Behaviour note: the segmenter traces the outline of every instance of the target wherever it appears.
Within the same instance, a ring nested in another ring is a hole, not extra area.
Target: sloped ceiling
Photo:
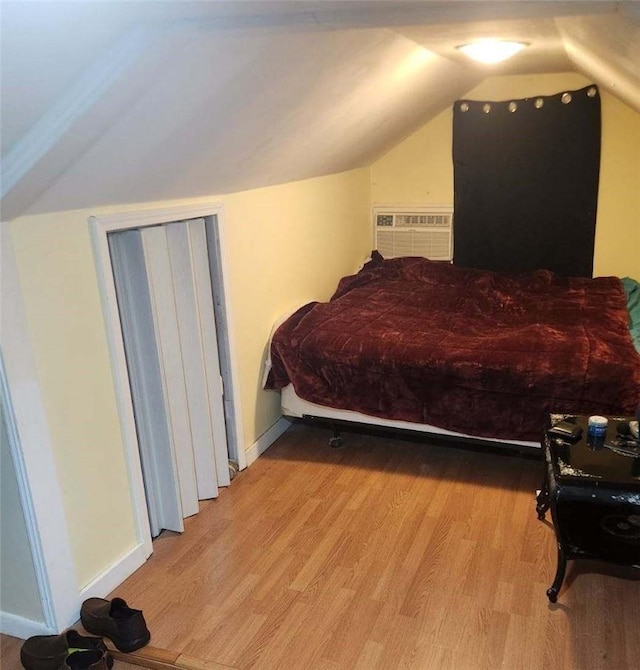
[[[577,70],[640,112],[640,17],[635,3],[589,2],[394,2],[355,0],[348,2],[2,2],[2,220],[9,220],[23,214],[225,193],[343,171],[371,163],[489,75]],[[503,65],[490,68],[470,64],[454,47],[489,35],[529,42],[531,46]]]

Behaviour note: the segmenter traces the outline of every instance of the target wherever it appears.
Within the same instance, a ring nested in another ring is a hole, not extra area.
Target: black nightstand
[[[558,546],[558,563],[555,578],[547,593],[549,600],[555,603],[565,575],[567,560],[580,558],[593,559],[640,568],[640,450],[615,451],[603,445],[591,446],[587,436],[587,416],[551,415],[550,426],[564,419],[577,424],[583,429],[581,437],[573,444],[545,433],[542,444],[546,464],[544,484],[537,497],[538,519],[544,519],[546,511],[550,508]],[[632,420],[632,417],[609,417],[609,422],[605,442],[614,442],[617,422]]]

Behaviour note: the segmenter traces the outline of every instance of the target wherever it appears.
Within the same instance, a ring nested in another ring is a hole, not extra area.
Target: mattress
[[[431,425],[462,434],[495,439],[539,441],[547,412],[582,414],[632,414],[640,403],[640,359],[630,336],[625,291],[615,276],[592,279],[560,277],[546,270],[520,274],[505,274],[462,268],[421,258],[382,259],[378,255],[357,274],[342,279],[331,301],[309,303],[298,310],[276,330],[271,345],[272,366],[266,387],[282,389],[291,382],[299,398],[329,408],[352,411],[389,420]]]

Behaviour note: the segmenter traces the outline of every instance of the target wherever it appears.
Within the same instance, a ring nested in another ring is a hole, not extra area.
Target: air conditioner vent
[[[421,256],[434,260],[452,260],[452,234],[453,214],[452,207],[416,207],[408,208],[378,207],[374,208],[374,247],[386,258],[413,256]]]
[[[432,226],[443,227],[441,226],[450,227],[451,225],[451,214],[397,214],[395,217],[395,227],[421,227]]]

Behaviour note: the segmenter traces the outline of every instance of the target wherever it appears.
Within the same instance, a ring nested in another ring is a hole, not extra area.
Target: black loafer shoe
[[[71,653],[65,658],[59,670],[106,670],[110,667],[108,664],[109,655],[106,651],[102,652],[99,650],[79,650]]]
[[[141,611],[129,608],[124,600],[120,598],[115,598],[111,601],[99,598],[90,598],[81,605],[81,622],[85,629],[92,634],[109,638],[119,650],[126,653],[139,649],[148,643],[151,636]]]
[[[107,653],[107,649],[101,638],[81,636],[77,631],[70,629],[59,635],[39,636],[32,636],[24,642],[20,650],[21,663],[26,670],[58,670],[65,659],[72,652],[82,650],[96,650],[101,653]],[[107,660],[109,669],[113,666],[113,659],[107,654]]]

